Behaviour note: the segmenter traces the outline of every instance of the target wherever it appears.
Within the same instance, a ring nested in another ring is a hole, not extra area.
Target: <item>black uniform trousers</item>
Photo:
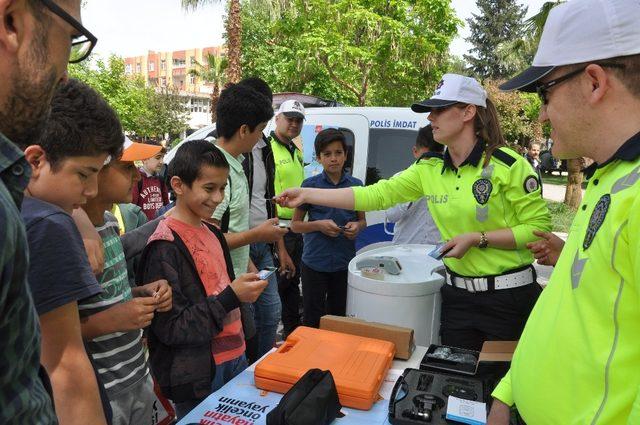
[[[318,328],[320,323],[320,319],[323,315],[328,314],[339,316],[346,316],[346,310],[348,270],[342,270],[334,272],[326,272],[316,271],[303,262],[301,263],[302,281],[303,305],[303,322],[304,326]]]
[[[278,274],[278,289],[281,301],[282,309],[283,335],[285,339],[301,322],[299,307],[301,297],[299,288],[301,272],[301,260],[303,248],[303,238],[301,234],[290,231],[283,237],[287,251],[293,262],[296,268],[296,272],[294,276],[290,277]]]
[[[440,336],[443,345],[470,349],[480,351],[485,340],[518,340],[531,311],[542,290],[536,281],[528,285],[515,288],[481,292],[474,293],[446,284],[441,288],[442,303]]]

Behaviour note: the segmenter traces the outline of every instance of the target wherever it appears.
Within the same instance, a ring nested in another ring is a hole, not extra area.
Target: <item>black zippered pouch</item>
[[[319,369],[309,369],[283,397],[279,403],[267,416],[267,425],[328,425],[335,419],[343,416],[334,380],[330,371],[323,371]]]

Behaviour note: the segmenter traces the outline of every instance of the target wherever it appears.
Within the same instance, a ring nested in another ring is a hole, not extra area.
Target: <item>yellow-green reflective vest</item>
[[[299,149],[292,144],[294,147],[293,154],[289,148],[280,142],[272,135],[269,140],[273,154],[275,167],[274,187],[276,195],[281,193],[288,188],[299,187],[304,179],[304,171],[303,156]],[[282,219],[292,219],[294,210],[290,208],[285,208],[277,205],[277,216]]]

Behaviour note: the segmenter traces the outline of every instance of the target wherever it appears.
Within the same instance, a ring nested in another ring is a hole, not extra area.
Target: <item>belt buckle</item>
[[[476,291],[475,285],[474,278],[468,278],[464,277],[466,278],[462,278],[464,282],[466,288],[468,292],[475,293]]]

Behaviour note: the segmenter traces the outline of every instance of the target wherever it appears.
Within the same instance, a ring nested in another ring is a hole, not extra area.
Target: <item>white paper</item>
[[[473,425],[486,425],[486,404],[479,402],[458,398],[453,396],[449,396],[447,406],[446,419]]]

